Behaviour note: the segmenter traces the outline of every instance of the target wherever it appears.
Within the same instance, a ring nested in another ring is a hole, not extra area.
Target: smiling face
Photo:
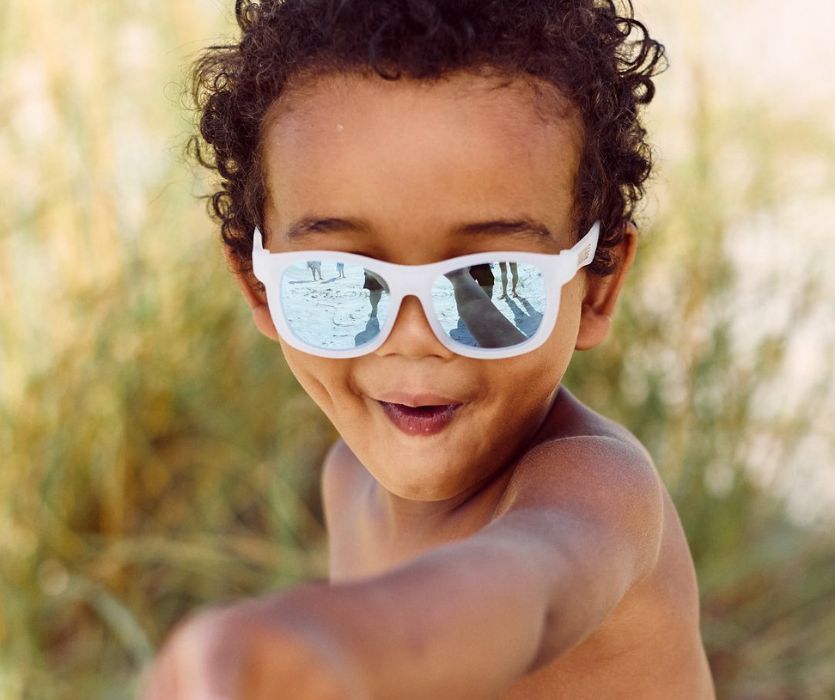
[[[500,83],[495,77],[458,74],[435,83],[341,74],[307,81],[285,94],[272,110],[263,130],[262,159],[266,176],[265,245],[272,252],[319,249],[356,253],[400,264],[422,264],[470,253],[504,250],[556,253],[576,243],[572,206],[581,140],[579,122],[564,108],[552,87],[536,91],[524,80]],[[422,501],[458,501],[477,490],[528,443],[545,418],[575,347],[589,347],[597,341],[592,317],[583,340],[584,302],[594,314],[587,287],[600,290],[583,269],[563,290],[557,324],[546,344],[527,354],[502,360],[473,360],[454,354],[436,339],[416,297],[405,298],[390,337],[376,352],[354,359],[324,359],[297,351],[280,340],[262,305],[255,316],[260,330],[281,343],[288,365],[304,388],[324,411],[357,457],[388,492],[402,499]],[[430,403],[460,404],[443,430],[416,435],[398,426],[387,403],[419,405]]]

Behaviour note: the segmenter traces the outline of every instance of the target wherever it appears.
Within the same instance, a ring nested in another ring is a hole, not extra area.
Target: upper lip
[[[463,402],[442,395],[431,392],[401,392],[386,393],[376,397],[376,400],[386,403],[398,404],[413,407],[452,405],[457,405]]]

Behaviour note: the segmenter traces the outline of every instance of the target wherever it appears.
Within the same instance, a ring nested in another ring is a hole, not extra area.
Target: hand
[[[345,660],[314,619],[307,620],[303,611],[292,609],[292,602],[285,596],[270,596],[211,610],[192,617],[177,627],[147,672],[142,687],[141,700],[277,700],[283,698],[295,700],[344,700],[363,697],[351,685]]]

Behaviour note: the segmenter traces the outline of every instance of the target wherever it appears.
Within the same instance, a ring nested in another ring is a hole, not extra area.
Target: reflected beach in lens
[[[435,279],[431,291],[433,311],[447,338],[463,346],[481,348],[506,348],[521,344],[537,333],[545,313],[546,295],[542,273],[535,265],[495,261],[457,270]],[[361,266],[333,259],[325,261],[312,259],[289,266],[282,276],[280,298],[286,320],[293,334],[304,343],[320,349],[349,350],[371,343],[377,338],[388,317],[391,299],[387,285],[373,273]]]
[[[491,263],[465,268],[438,278],[432,286],[432,299],[436,315],[447,336],[458,343],[472,347],[493,348],[510,347],[520,344],[535,334],[541,324],[546,306],[546,298],[542,272],[535,265],[497,261]]]
[[[285,317],[291,330],[300,340],[314,347],[332,350],[345,350],[365,345],[375,339],[386,320],[389,308],[390,295],[386,286],[381,280],[360,266],[334,260],[324,261],[312,260],[291,265],[284,273],[281,282],[281,301]]]

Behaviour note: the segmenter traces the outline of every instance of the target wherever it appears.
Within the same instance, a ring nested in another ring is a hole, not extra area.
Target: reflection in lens
[[[541,323],[545,311],[546,297],[542,272],[534,265],[513,262],[509,264],[497,262],[465,268],[438,278],[432,286],[433,305],[442,328],[452,340],[471,347],[494,348],[510,347],[523,342],[535,334]],[[516,274],[512,275],[516,294],[507,295],[502,289],[502,277],[507,285],[507,266]]]
[[[293,334],[305,343],[320,349],[343,350],[355,348],[373,341],[387,318],[390,296],[388,288],[384,281],[361,266],[342,261],[330,260],[324,262],[314,261],[297,263],[287,268],[282,276],[280,298],[285,318]]]

